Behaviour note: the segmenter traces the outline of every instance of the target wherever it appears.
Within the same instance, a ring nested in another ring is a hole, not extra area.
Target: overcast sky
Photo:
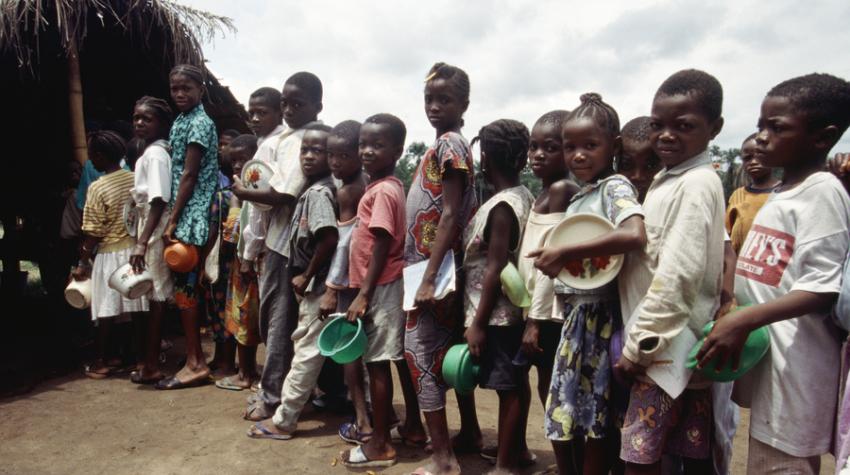
[[[850,44],[850,0],[814,1],[786,0],[758,1],[493,1],[356,1],[179,0],[190,5],[233,18],[239,32],[220,37],[204,48],[211,69],[245,105],[251,92],[262,86],[281,88],[286,77],[303,69],[317,74],[324,83],[324,111],[319,118],[332,125],[346,119],[362,120],[376,112],[390,112],[400,117],[408,127],[408,143],[417,139],[430,144],[435,135],[423,112],[423,80],[430,66],[439,60],[465,68],[471,79],[471,101],[463,134],[472,138],[482,125],[499,118],[519,119],[530,127],[546,110],[574,108],[581,93],[595,90],[618,111],[622,123],[638,115],[648,115],[655,90],[666,77],[683,68],[699,68],[716,76],[723,85],[725,127],[715,142],[722,147],[737,147],[755,128],[761,100],[772,86],[791,77],[812,72],[826,72],[850,79],[847,49]],[[850,134],[846,134],[838,148],[850,150]]]

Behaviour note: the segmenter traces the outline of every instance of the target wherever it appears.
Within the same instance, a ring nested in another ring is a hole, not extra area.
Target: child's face
[[[755,138],[744,142],[741,149],[741,156],[743,163],[743,167],[752,180],[760,180],[765,178],[770,175],[772,169],[765,167],[760,158],[756,156],[756,151],[757,147]]]
[[[187,76],[180,74],[175,74],[170,77],[170,91],[172,99],[180,112],[188,112],[195,108],[201,101],[203,90],[202,85]]]
[[[690,94],[680,94],[671,96],[660,96],[655,98],[652,105],[650,139],[654,151],[664,165],[669,169],[697,155],[707,149],[709,142],[720,132],[723,122],[722,117],[710,122],[705,116],[698,104],[697,99]]]
[[[218,154],[218,159],[220,168],[227,170],[231,165],[230,150],[229,146],[234,137],[227,135],[219,135]]]
[[[809,128],[804,116],[796,110],[786,97],[768,96],[762,101],[761,112],[758,122],[758,133],[756,137],[756,146],[755,155],[765,167],[785,167],[798,163],[800,159],[810,157],[813,151],[817,149],[818,138],[816,133]]]
[[[320,130],[309,130],[305,134],[302,140],[300,154],[300,159],[302,171],[307,178],[317,178],[327,176],[330,171],[328,164],[327,143],[328,133]]]
[[[68,162],[68,184],[72,187],[77,187],[80,181],[82,172],[82,167],[78,161],[74,160]]]
[[[643,202],[649,187],[654,177],[662,168],[660,161],[653,151],[650,141],[638,141],[627,139],[623,139],[623,148],[619,162],[617,171],[627,177],[637,190],[639,197],[639,201]]]
[[[296,85],[287,83],[284,87],[282,91],[280,107],[283,119],[290,128],[297,129],[317,119],[317,115],[322,109],[322,104],[311,101],[301,88]]]
[[[360,172],[362,165],[358,152],[358,146],[352,147],[345,139],[334,136],[329,136],[327,141],[328,157],[329,166],[335,178],[344,181]]]
[[[459,128],[462,117],[468,106],[468,101],[462,101],[457,94],[449,82],[445,79],[439,78],[427,82],[425,87],[424,100],[426,116],[431,124],[438,132],[442,133]]]
[[[394,143],[390,131],[389,125],[383,124],[366,123],[361,126],[358,151],[364,170],[372,177],[382,177],[391,174],[394,170],[396,161],[402,155],[402,146]]]
[[[278,104],[269,104],[265,98],[259,97],[257,98],[251,98],[248,105],[249,125],[252,131],[256,136],[261,137],[269,135],[282,121],[281,110]]]
[[[611,168],[614,155],[619,151],[618,141],[612,137],[590,118],[580,117],[566,122],[563,127],[562,136],[564,159],[567,166],[574,175],[581,181],[586,183],[595,181],[602,172]]]
[[[152,142],[162,136],[165,126],[151,108],[143,105],[135,106],[132,118],[134,136],[147,142]]]
[[[230,148],[228,154],[233,174],[237,176],[241,176],[244,164],[251,160],[253,155],[249,149],[244,147],[238,148]]]
[[[528,155],[530,166],[535,176],[543,180],[556,180],[567,176],[560,127],[552,123],[542,123],[534,126],[530,136]]]

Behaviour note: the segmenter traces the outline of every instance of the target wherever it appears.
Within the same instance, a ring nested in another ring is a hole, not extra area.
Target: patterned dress
[[[597,439],[606,437],[612,429],[611,392],[611,364],[609,346],[612,333],[621,325],[621,321],[616,282],[609,283],[601,288],[582,291],[568,287],[556,281],[556,302],[565,320],[556,356],[544,418],[544,428],[548,439],[558,441],[589,438]],[[642,214],[636,191],[626,178],[620,175],[615,175],[585,186],[572,199],[565,215],[588,212],[603,216],[617,226],[629,217]]]
[[[459,217],[458,236],[462,236],[462,232],[476,208],[473,160],[471,150],[465,138],[456,132],[449,132],[439,137],[427,151],[419,165],[407,197],[406,208],[407,229],[406,234],[404,256],[407,266],[428,259],[436,236],[437,227],[443,211],[442,182],[444,173],[452,168],[465,173],[466,182]],[[422,411],[434,411],[445,407],[445,383],[442,378],[442,360],[452,341],[457,323],[462,313],[458,300],[453,294],[437,303],[435,307],[424,311],[415,310],[408,313],[405,337],[405,355]],[[453,248],[456,262],[462,263],[462,239],[458,238]]]
[[[229,205],[231,198],[231,192],[227,190],[222,190],[215,193],[209,213],[209,224],[220,230],[220,243],[218,259],[218,279],[213,283],[208,283],[205,294],[207,313],[209,324],[213,339],[217,343],[222,343],[230,337],[230,333],[225,329],[226,303],[226,297],[233,256],[235,252],[235,246],[229,244],[224,240],[225,226],[224,219],[229,215]]]
[[[244,346],[256,346],[259,342],[259,304],[258,281],[256,276],[247,282],[239,272],[241,263],[238,252],[234,252],[229,267],[230,271],[227,280],[228,284],[224,317],[226,331],[233,335],[238,343]],[[236,248],[239,243],[241,235],[241,224],[248,216],[247,203],[243,203],[243,208],[231,208],[226,220],[222,228],[222,246],[228,245]]]

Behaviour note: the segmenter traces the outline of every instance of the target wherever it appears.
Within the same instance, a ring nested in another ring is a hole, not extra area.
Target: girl
[[[510,262],[516,262],[522,235],[522,229],[535,197],[519,182],[519,174],[526,164],[529,133],[524,125],[514,120],[498,120],[482,128],[477,139],[481,144],[481,168],[484,178],[493,186],[495,194],[477,211],[464,235],[464,267],[466,275],[464,296],[465,334],[471,354],[480,360],[479,384],[484,388],[497,390],[499,398],[499,413],[497,470],[517,471],[519,464],[519,452],[515,449],[519,444],[524,373],[511,362],[520,349],[523,333],[522,310],[510,302],[500,290],[500,272]]]
[[[146,297],[134,300],[127,300],[117,291],[106,286],[109,276],[119,267],[129,260],[134,241],[127,232],[123,218],[123,206],[130,198],[130,191],[133,186],[133,173],[120,167],[120,163],[126,152],[124,140],[112,131],[99,131],[91,134],[88,140],[88,148],[92,164],[97,171],[104,174],[88,188],[82,222],[83,242],[81,246],[79,263],[72,273],[73,280],[84,280],[91,277],[91,314],[98,327],[96,338],[96,357],[93,363],[85,367],[86,375],[97,380],[109,375],[112,368],[106,362],[106,346],[113,319],[120,317],[127,319],[130,313],[149,310]],[[91,259],[95,252],[96,245],[97,253],[92,267]]]
[[[143,360],[140,368],[130,374],[130,380],[137,384],[153,384],[164,377],[159,369],[160,339],[160,329],[167,302],[173,294],[173,282],[170,271],[163,259],[163,234],[170,215],[165,205],[171,198],[171,160],[167,139],[172,120],[172,109],[164,100],[148,96],[144,96],[136,102],[132,119],[135,137],[148,145],[136,162],[132,195],[139,213],[137,241],[129,258],[135,272],[140,272],[147,268],[152,276],[154,285],[147,297],[150,302],[150,313],[146,316],[147,330],[142,347]]]
[[[764,205],[779,182],[773,175],[771,168],[764,166],[756,155],[756,134],[751,134],[743,143],[741,149],[741,156],[743,163],[743,167],[750,179],[749,185],[736,189],[732,194],[729,199],[726,215],[726,229],[731,239],[733,249],[737,255],[741,249],[755,217],[759,210]]]
[[[578,291],[556,282],[557,303],[562,309],[565,321],[557,353],[544,419],[546,434],[552,443],[560,473],[574,473],[576,466],[583,466],[584,473],[607,473],[609,456],[605,453],[607,435],[612,430],[608,399],[611,376],[609,345],[611,334],[620,323],[620,315],[616,282],[594,290]],[[562,131],[564,158],[568,167],[583,186],[571,200],[565,215],[590,212],[604,217],[615,225],[616,229],[598,238],[575,244],[537,249],[528,255],[535,259],[534,265],[547,275],[554,278],[569,261],[624,253],[642,248],[646,240],[641,211],[636,191],[626,178],[613,172],[613,159],[621,150],[618,116],[612,107],[602,101],[597,93],[581,95],[581,105],[568,116]],[[583,449],[583,460],[573,461],[574,449]]]
[[[199,68],[189,65],[178,65],[173,68],[169,75],[171,97],[180,112],[171,129],[169,138],[172,149],[171,194],[171,212],[163,237],[166,245],[180,242],[203,248],[209,238],[209,224],[208,215],[212,198],[218,186],[218,162],[217,158],[218,142],[214,123],[205,113],[201,100],[205,90],[203,74]],[[180,312],[183,329],[186,336],[186,364],[174,376],[158,381],[156,389],[176,389],[202,384],[208,381],[209,372],[201,346],[198,319],[200,311],[199,300],[196,296],[199,272],[202,262],[199,258],[199,266],[187,273],[174,273],[175,285],[175,301]]]
[[[434,473],[458,473],[459,469],[448,434],[445,410],[445,386],[441,374],[441,362],[450,345],[455,329],[452,312],[458,310],[455,295],[439,300],[435,299],[435,277],[446,253],[454,251],[456,263],[461,256],[461,232],[475,208],[472,155],[467,140],[459,133],[463,123],[462,117],[469,105],[469,78],[462,69],[438,62],[430,70],[425,83],[425,112],[436,133],[436,141],[426,152],[418,167],[408,194],[406,207],[407,231],[405,246],[405,261],[407,265],[428,260],[424,276],[415,296],[416,309],[408,314],[405,342],[405,355],[420,407],[424,413],[432,441]],[[407,443],[422,442],[427,438],[420,427],[413,433],[410,421],[406,421],[406,430],[400,434]],[[480,446],[480,432],[472,437],[472,443]],[[403,387],[410,382],[403,378]]]

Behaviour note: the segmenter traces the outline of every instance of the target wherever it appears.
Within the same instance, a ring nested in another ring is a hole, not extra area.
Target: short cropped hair
[[[323,87],[320,79],[313,73],[301,71],[294,74],[287,79],[284,85],[293,85],[298,87],[306,95],[308,99],[316,103],[320,103],[322,101],[323,93]]]
[[[279,109],[281,100],[281,92],[275,88],[269,87],[262,87],[253,92],[250,96],[248,100],[257,99],[261,100],[263,104],[273,109]]]
[[[795,109],[806,117],[810,129],[835,125],[842,135],[850,123],[850,83],[843,79],[828,74],[814,73],[790,79],[782,82],[771,89],[768,93],[768,97],[786,97]]]
[[[651,118],[647,116],[639,116],[627,122],[623,127],[621,131],[621,136],[623,140],[630,140],[634,142],[648,142],[650,139],[651,126],[650,128]]]
[[[340,139],[345,143],[346,147],[356,149],[358,146],[361,123],[354,120],[346,120],[336,125],[331,131],[330,135]]]
[[[655,98],[667,96],[686,95],[692,96],[697,100],[699,108],[709,121],[714,121],[720,118],[722,114],[723,91],[720,82],[713,76],[703,71],[694,69],[687,69],[675,73],[663,82],[656,93]]]
[[[309,123],[302,128],[308,131],[314,130],[312,131],[320,131],[328,133],[332,132],[332,128],[328,125],[320,123]]]
[[[220,135],[220,136],[224,137],[224,136],[228,137],[235,138],[242,134],[238,131],[234,129],[227,129],[223,131],[222,131]]]
[[[566,120],[570,113],[569,111],[565,110],[553,110],[544,114],[535,122],[534,126],[548,124],[552,125],[559,129],[563,126],[563,124]]]
[[[364,121],[364,124],[372,124],[385,125],[389,127],[390,137],[394,144],[403,147],[406,137],[406,127],[402,120],[392,114],[384,113],[380,113],[371,116]]]
[[[235,150],[244,149],[248,151],[252,157],[256,151],[258,147],[258,140],[256,136],[252,134],[241,134],[233,139],[229,146],[231,150]]]

